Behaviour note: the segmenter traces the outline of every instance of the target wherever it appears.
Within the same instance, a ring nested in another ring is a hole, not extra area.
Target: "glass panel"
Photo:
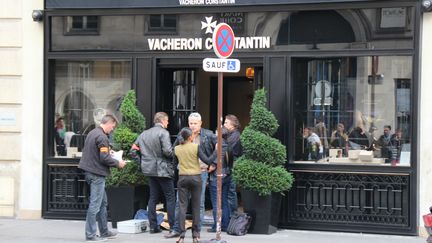
[[[86,16],[87,20],[87,29],[92,30],[97,30],[98,28],[98,16]]]
[[[51,115],[55,120],[54,139],[51,140],[51,145],[55,147],[54,152],[50,155],[74,157],[79,156],[87,133],[100,124],[100,120],[104,114],[113,114],[121,120],[119,109],[122,98],[131,87],[131,65],[130,61],[118,60],[114,61],[108,60],[100,61],[55,61],[54,70],[54,78],[52,86],[54,87],[55,113]]]
[[[162,26],[162,15],[150,15],[150,19],[149,24],[150,22],[150,28],[161,28]]]
[[[313,58],[293,58],[294,109],[295,113],[295,161],[313,161],[321,163],[356,163],[410,166],[411,138],[411,104],[412,56],[371,56],[369,57],[348,57],[317,59]]]
[[[160,51],[169,50],[181,51],[202,50],[212,51],[207,42],[212,36],[212,30],[216,24],[223,22],[230,23],[237,37],[244,37],[238,44],[237,52],[250,52],[274,50],[283,51],[308,51],[312,49],[329,50],[336,50],[409,49],[413,48],[414,23],[413,19],[415,9],[411,7],[395,8],[319,10],[314,11],[304,10],[294,11],[201,13],[136,15],[100,16],[100,27],[96,37],[72,36],[63,31],[63,17],[53,17],[51,22],[52,46],[52,51],[73,50],[118,50],[129,51],[156,50]],[[93,28],[96,24],[94,16],[87,16],[87,28]],[[180,38],[186,38],[182,45]]]
[[[83,27],[83,16],[72,16],[72,29],[82,29]]]
[[[177,21],[177,16],[175,15],[164,15],[164,27],[169,28],[174,28],[175,30]]]

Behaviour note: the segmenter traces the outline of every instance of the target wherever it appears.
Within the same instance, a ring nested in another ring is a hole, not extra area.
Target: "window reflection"
[[[410,103],[412,66],[412,58],[408,56],[373,56],[369,57],[352,57],[316,59],[312,58],[293,58],[294,101],[296,138],[295,153],[295,160],[302,161],[353,163],[366,163],[404,165],[408,166],[410,161],[411,109]]]
[[[57,156],[76,157],[80,155],[84,142],[87,133],[97,126],[98,126],[103,115],[110,113],[115,115],[121,119],[119,110],[122,98],[126,92],[130,89],[131,79],[131,65],[129,61],[119,61],[102,60],[98,61],[56,61],[54,71],[55,75],[53,87],[54,87],[55,110],[54,119],[56,120],[55,129],[55,139],[50,140],[54,148],[51,154]]]

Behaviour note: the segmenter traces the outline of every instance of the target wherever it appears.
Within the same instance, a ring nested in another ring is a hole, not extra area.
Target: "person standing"
[[[150,227],[150,233],[160,233],[161,229],[157,223],[156,206],[162,193],[165,198],[169,224],[171,229],[174,225],[175,196],[174,189],[174,183],[173,179],[174,175],[174,167],[172,159],[173,153],[169,133],[166,129],[168,126],[168,115],[164,112],[157,112],[154,116],[154,125],[153,127],[142,132],[132,146],[132,149],[139,149],[141,156],[141,167],[143,174],[149,178],[149,182],[150,196],[148,204],[148,215]]]
[[[64,123],[64,119],[61,117],[57,119],[55,123],[55,135],[56,151],[58,156],[66,156],[66,148],[64,138],[65,140],[65,135],[66,131]]]
[[[188,121],[188,125],[192,132],[192,138],[193,143],[200,145],[202,151],[206,157],[211,157],[214,151],[217,140],[215,134],[211,131],[207,129],[202,128],[202,119],[200,114],[196,112],[189,114]],[[208,177],[208,165],[201,161],[200,162],[202,187],[200,201],[200,221],[199,228],[201,229],[204,216],[205,208],[205,194]],[[164,237],[169,238],[178,237],[180,234],[180,230],[179,223],[177,215],[175,224],[170,233]],[[179,143],[179,138],[178,136],[174,143],[174,147]],[[178,214],[178,200],[176,206],[176,214]]]
[[[106,115],[102,118],[100,126],[96,127],[87,135],[79,164],[79,168],[85,171],[85,179],[90,188],[89,206],[87,212],[85,230],[86,241],[93,242],[104,241],[108,238],[116,238],[116,233],[109,231],[107,223],[107,198],[105,190],[105,179],[110,173],[109,167],[115,167],[122,168],[126,165],[124,160],[119,161],[112,158],[110,154],[109,141],[108,134],[111,133],[117,124],[117,119],[112,115]],[[100,236],[96,235],[97,229],[96,221],[98,223],[99,227]]]
[[[178,162],[179,174],[179,178],[177,184],[179,209],[177,215],[180,228],[180,237],[177,243],[182,243],[184,240],[186,230],[185,225],[186,212],[188,207],[189,197],[191,202],[192,216],[193,221],[192,230],[193,242],[195,243],[199,242],[200,234],[200,200],[202,187],[201,174],[201,170],[199,158],[208,165],[216,158],[216,153],[213,153],[212,158],[207,158],[204,154],[201,147],[193,142],[192,132],[190,128],[186,127],[181,130],[178,139],[179,145],[175,146],[174,151],[174,161]]]
[[[231,174],[231,169],[229,165],[232,160],[232,154],[230,150],[229,146],[227,142],[228,135],[228,131],[224,126],[222,129],[222,153],[221,151],[222,158],[221,175],[222,179],[221,198],[221,208],[222,212],[221,217],[221,230],[226,232],[230,219],[230,208],[228,200],[228,194],[232,179]],[[213,160],[209,168],[210,180],[210,193],[212,205],[212,210],[214,222],[212,226],[207,232],[216,232],[217,228],[217,177],[218,179],[217,169],[218,165],[217,160]]]
[[[240,130],[241,126],[238,119],[235,115],[229,114],[225,116],[224,126],[228,131],[227,143],[232,154],[232,160],[233,158],[232,164],[228,165],[232,168],[236,160],[243,154],[243,150],[240,139]],[[237,191],[237,187],[235,181],[231,180],[228,192],[228,202],[231,216],[237,211],[238,206]]]

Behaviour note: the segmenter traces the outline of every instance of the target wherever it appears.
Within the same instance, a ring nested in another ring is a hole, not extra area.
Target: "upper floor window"
[[[177,15],[171,14],[154,14],[149,16],[148,28],[148,32],[150,33],[159,32],[170,32],[175,33],[177,29]]]
[[[90,34],[94,35],[95,34],[99,34],[99,16],[68,16],[66,17],[65,26],[65,34],[73,35],[74,34],[83,35]]]

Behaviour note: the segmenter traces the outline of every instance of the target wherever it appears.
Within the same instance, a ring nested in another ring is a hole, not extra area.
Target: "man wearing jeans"
[[[211,131],[207,129],[202,128],[202,119],[200,114],[196,112],[189,114],[188,120],[188,124],[190,129],[192,130],[193,142],[199,145],[203,148],[203,151],[206,156],[209,157],[213,154],[217,140],[215,134]],[[208,177],[208,165],[200,160],[201,175],[202,185],[200,205],[200,223],[199,227],[201,231],[204,216],[205,206],[205,194]],[[170,233],[165,236],[167,238],[171,238],[180,236],[180,227],[177,215],[175,224]],[[177,199],[176,208],[176,216],[178,213],[179,208],[178,201]],[[178,140],[175,140],[174,146],[178,145]]]
[[[87,210],[85,232],[86,240],[90,242],[106,241],[107,238],[115,238],[116,234],[108,230],[107,219],[107,197],[105,191],[105,177],[110,174],[109,167],[115,167],[122,168],[126,165],[124,160],[118,161],[112,158],[110,154],[109,141],[108,134],[110,134],[117,124],[117,119],[112,115],[106,115],[102,118],[100,126],[95,128],[87,135],[79,164],[79,168],[85,171],[85,178],[90,188],[89,206]],[[97,229],[96,221],[98,223],[100,236],[96,235]]]

